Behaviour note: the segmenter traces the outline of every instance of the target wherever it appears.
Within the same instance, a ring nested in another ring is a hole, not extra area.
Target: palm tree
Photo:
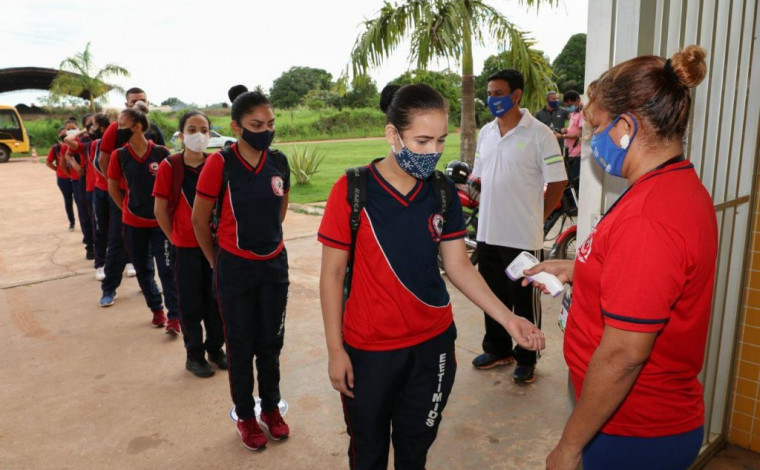
[[[94,70],[93,58],[90,52],[90,43],[88,42],[83,52],[79,52],[72,57],[68,57],[62,61],[59,67],[59,73],[51,85],[51,92],[55,95],[66,95],[77,96],[89,100],[89,107],[91,112],[95,112],[95,100],[105,95],[109,90],[114,89],[118,91],[124,91],[120,86],[106,83],[106,79],[112,76],[120,76],[129,77],[129,72],[123,67],[113,64],[108,64],[98,71]]]
[[[473,60],[472,52],[473,43],[484,44],[484,38],[494,39],[502,47],[509,43],[513,63],[526,77],[526,87],[544,85],[534,93],[543,94],[551,82],[551,75],[548,64],[536,66],[534,60],[541,59],[546,62],[541,53],[530,48],[532,44],[520,30],[506,17],[483,0],[406,0],[399,5],[386,0],[377,17],[364,22],[365,30],[356,40],[351,56],[354,74],[364,74],[369,67],[379,66],[408,36],[411,40],[410,62],[415,62],[418,69],[425,69],[433,58],[447,58],[462,65],[461,158],[472,164],[475,152],[475,124]],[[559,0],[519,0],[528,5],[538,7],[541,3],[557,4]]]

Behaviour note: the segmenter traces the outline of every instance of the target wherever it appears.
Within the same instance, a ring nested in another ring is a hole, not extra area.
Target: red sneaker
[[[259,426],[255,417],[244,420],[238,419],[237,424],[237,429],[242,439],[243,445],[250,450],[258,450],[266,446],[267,442],[267,438],[262,430]]]
[[[180,325],[179,320],[175,319],[169,319],[166,325],[165,333],[171,335],[176,336],[180,334]]]
[[[268,413],[262,412],[260,416],[261,421],[261,425],[267,432],[272,439],[276,441],[289,437],[289,426],[284,421],[278,408]]]
[[[166,323],[166,318],[164,313],[163,310],[155,310],[157,311],[153,311],[153,315],[152,326],[159,328],[164,327]]]

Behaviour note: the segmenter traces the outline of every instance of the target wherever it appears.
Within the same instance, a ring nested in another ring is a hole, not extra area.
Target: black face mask
[[[102,133],[99,129],[97,130],[91,130],[90,133],[90,137],[92,140],[96,140],[102,138]]]
[[[124,129],[118,129],[116,135],[116,149],[121,148],[125,146],[133,135],[133,130],[126,128]]]
[[[256,150],[261,151],[268,149],[272,142],[274,135],[274,131],[265,130],[265,131],[255,133],[244,128],[241,137],[246,143]]]

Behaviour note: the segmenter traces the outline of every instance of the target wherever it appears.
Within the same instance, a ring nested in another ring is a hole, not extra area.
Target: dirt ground
[[[0,470],[43,469],[206,469],[213,468],[334,469],[347,468],[347,438],[338,394],[331,389],[326,371],[326,355],[318,295],[320,247],[315,238],[320,217],[291,210],[284,225],[290,262],[291,288],[282,361],[281,391],[290,408],[285,416],[292,429],[291,438],[255,453],[244,449],[228,413],[232,404],[224,370],[209,379],[198,379],[184,369],[183,342],[149,326],[151,317],[134,279],[124,279],[114,307],[99,308],[100,289],[90,262],[85,260],[80,231],[69,232],[54,174],[42,164],[30,159],[16,159],[0,166],[0,221],[0,327],[3,345],[0,378]],[[567,415],[566,369],[561,352],[562,337],[556,325],[557,301],[544,300],[544,322],[548,346],[541,359],[535,384],[519,387],[511,381],[511,367],[482,372],[473,369],[470,362],[480,349],[483,314],[451,287],[458,331],[457,350],[459,368],[453,393],[427,464],[429,469],[542,469],[545,457],[558,438]],[[753,469],[747,464],[727,462],[710,469]]]

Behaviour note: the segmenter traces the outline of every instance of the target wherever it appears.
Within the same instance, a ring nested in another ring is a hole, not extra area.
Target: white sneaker
[[[95,278],[98,281],[102,281],[106,278],[105,277],[104,267],[100,267],[96,269]]]
[[[132,263],[127,263],[125,268],[125,272],[124,273],[126,277],[134,277],[136,276],[136,272]]]

